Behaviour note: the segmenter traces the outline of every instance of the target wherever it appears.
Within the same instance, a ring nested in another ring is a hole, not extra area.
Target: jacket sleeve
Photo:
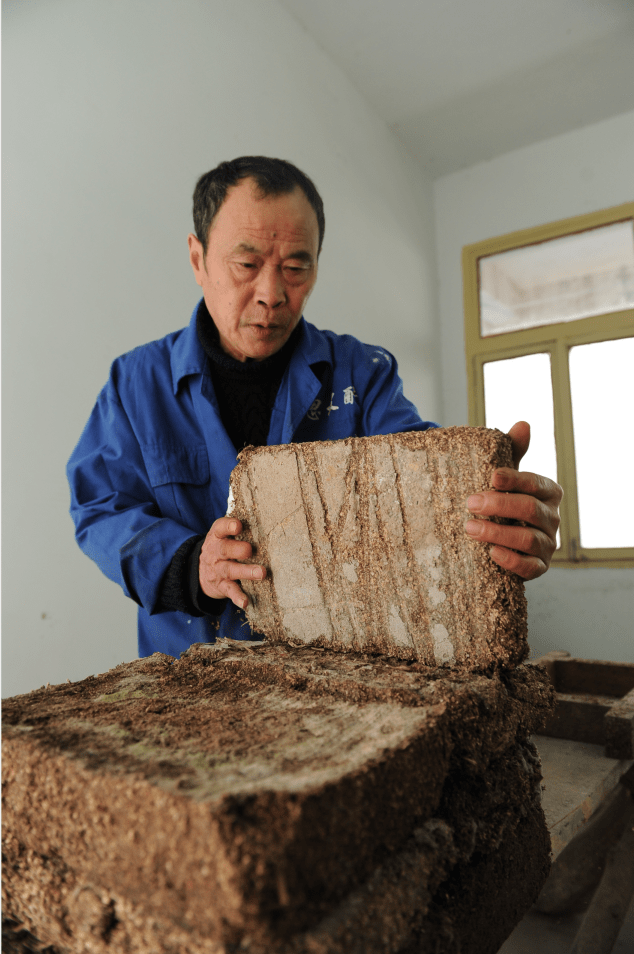
[[[76,539],[83,552],[96,562],[106,576],[121,586],[126,594],[152,614],[160,611],[160,583],[176,551],[192,534],[192,530],[161,514],[146,468],[137,438],[111,378],[101,393],[80,439],[67,465],[71,496],[70,512],[75,524]]]
[[[434,422],[423,420],[414,404],[405,397],[396,359],[391,353],[382,348],[363,344],[362,365],[362,384],[363,388],[362,411],[362,422],[363,436],[369,436],[435,428],[439,426]]]

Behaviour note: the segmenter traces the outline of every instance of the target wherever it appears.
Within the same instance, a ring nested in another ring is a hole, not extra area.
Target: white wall
[[[634,112],[521,149],[438,180],[434,184],[442,353],[443,420],[444,424],[467,424],[467,391],[464,352],[461,264],[462,246],[502,234],[620,204],[634,199]],[[534,655],[553,649],[564,649],[579,657],[634,661],[634,569],[553,569],[543,577],[528,584],[530,642]],[[621,492],[630,506],[632,475],[618,473],[618,462],[610,462],[606,468],[606,483],[597,493]],[[624,435],[632,435],[631,409],[624,409]]]
[[[199,294],[186,259],[192,192],[197,176],[222,160],[253,152],[289,158],[313,177],[325,200],[327,226],[318,284],[307,311],[308,320],[389,347],[399,358],[407,392],[425,417],[439,419],[432,188],[344,76],[275,0],[34,0],[3,3],[4,135],[4,377],[4,476],[3,693],[7,695],[101,671],[136,656],[135,607],[75,546],[63,468],[116,355],[186,324]]]

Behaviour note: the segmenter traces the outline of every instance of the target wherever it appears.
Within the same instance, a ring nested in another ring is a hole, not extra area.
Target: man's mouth
[[[278,324],[267,324],[253,323],[248,326],[252,332],[260,336],[273,335],[284,331],[285,326]]]

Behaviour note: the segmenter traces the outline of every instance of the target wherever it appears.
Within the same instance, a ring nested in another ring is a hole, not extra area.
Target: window
[[[528,420],[532,429],[531,447],[520,467],[556,478],[563,487],[562,522],[554,563],[565,566],[634,566],[634,558],[634,290],[634,202],[622,206],[480,242],[463,248],[465,328],[470,423],[507,430],[518,419]]]

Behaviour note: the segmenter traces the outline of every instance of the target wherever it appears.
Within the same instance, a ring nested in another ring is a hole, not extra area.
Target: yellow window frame
[[[462,255],[466,356],[469,408],[469,423],[474,426],[485,426],[485,414],[483,365],[489,361],[535,353],[550,353],[552,374],[558,481],[565,491],[561,507],[560,548],[553,557],[553,564],[564,567],[634,567],[634,547],[597,549],[581,548],[580,543],[576,471],[568,359],[570,348],[576,345],[634,336],[634,309],[603,314],[581,319],[483,337],[480,332],[479,281],[478,261],[483,257],[569,235],[601,226],[634,219],[634,202],[497,237],[463,247]]]

